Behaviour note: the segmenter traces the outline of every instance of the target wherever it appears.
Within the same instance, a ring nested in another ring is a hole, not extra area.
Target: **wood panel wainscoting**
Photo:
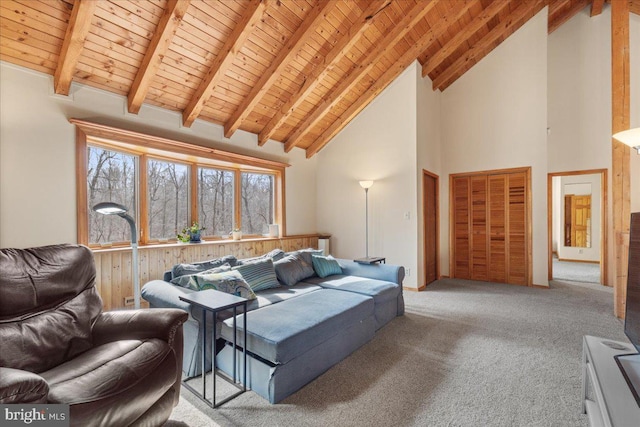
[[[450,271],[451,277],[532,286],[531,248],[531,169],[527,167],[510,169],[457,174],[450,175],[450,204],[451,244]]]
[[[230,254],[240,258],[258,256],[279,248],[287,252],[307,248],[318,248],[318,235],[300,235],[278,238],[247,239],[239,241],[226,240],[222,241],[203,242],[199,244],[172,244],[152,245],[139,247],[139,274],[141,287],[150,280],[162,279],[164,272],[171,269],[173,265],[180,263],[186,263],[206,260]],[[105,311],[133,307],[125,305],[125,298],[133,297],[132,274],[132,257],[131,248],[112,248],[93,250],[96,267],[96,287],[103,301],[103,307]],[[147,303],[142,299],[142,307],[148,307]]]

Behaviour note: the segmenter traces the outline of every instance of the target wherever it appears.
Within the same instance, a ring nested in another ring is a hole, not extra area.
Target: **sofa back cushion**
[[[285,255],[284,251],[280,249],[275,249],[265,254],[260,256],[250,258],[246,258],[237,260],[237,265],[247,264],[252,263],[259,261],[263,261],[266,259],[270,259],[275,262],[283,258]]]
[[[219,273],[232,270],[230,264],[222,264],[224,265],[207,270],[198,273],[181,275],[169,280],[169,282],[173,284],[178,286],[196,291],[200,290],[198,286],[198,281],[193,277],[204,274]]]
[[[301,254],[293,253],[286,256],[282,259],[274,263],[276,274],[281,283],[287,286],[292,286],[301,281],[314,275],[314,270],[311,264],[307,262]]]
[[[174,265],[172,269],[171,279],[186,275],[195,274],[227,264],[231,266],[235,266],[237,261],[236,257],[232,255],[228,255],[226,256],[205,261],[190,263],[183,263]]]
[[[92,345],[91,327],[102,310],[102,302],[95,288],[95,266],[92,253],[88,248],[78,245],[55,245],[28,249],[0,249],[0,340],[2,347],[0,354],[0,366],[40,373],[62,363],[89,349]]]

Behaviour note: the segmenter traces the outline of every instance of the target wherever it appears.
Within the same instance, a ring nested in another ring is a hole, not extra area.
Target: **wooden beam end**
[[[60,95],[68,96],[70,91],[70,89],[71,81],[67,82],[60,82],[59,79],[54,78],[54,90],[55,94]]]

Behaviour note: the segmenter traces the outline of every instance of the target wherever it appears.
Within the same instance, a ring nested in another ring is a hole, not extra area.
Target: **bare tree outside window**
[[[101,202],[114,202],[125,206],[132,217],[136,218],[136,202],[137,172],[138,156],[92,146],[88,146],[87,189],[89,224],[89,244],[102,244],[116,242],[131,242],[130,226],[119,217],[99,214],[90,210],[94,205]]]
[[[149,233],[149,239],[165,239],[174,238],[185,227],[190,226],[189,203],[189,166],[182,164],[169,162],[153,159],[149,159],[147,163],[148,218]]]
[[[274,176],[270,174],[242,172],[241,195],[241,210],[242,230],[243,234],[256,235],[254,234],[262,235],[268,233],[268,226],[274,222]]]
[[[199,206],[198,218],[200,225],[206,228],[203,235],[210,236],[222,236],[227,237],[233,227],[234,209],[234,172],[232,171],[200,167],[198,170],[198,208]]]

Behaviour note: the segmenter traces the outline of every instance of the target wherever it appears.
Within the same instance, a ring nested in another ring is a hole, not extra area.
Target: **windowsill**
[[[206,245],[215,245],[230,244],[243,243],[258,242],[279,240],[305,238],[306,237],[317,237],[317,234],[308,234],[306,235],[298,235],[278,237],[258,237],[244,238],[240,240],[226,239],[207,240],[203,239],[201,243],[184,243],[172,242],[142,245],[137,246],[139,250],[142,251],[146,249],[167,248],[184,247]],[[119,246],[117,247],[110,247],[92,248],[93,253],[101,253],[123,251],[130,251],[132,246]]]

